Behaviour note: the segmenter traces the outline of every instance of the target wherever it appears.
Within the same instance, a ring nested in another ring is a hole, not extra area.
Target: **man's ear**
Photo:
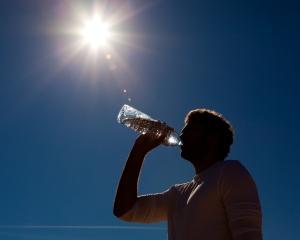
[[[213,148],[219,147],[218,146],[220,142],[220,138],[218,133],[213,133],[211,134],[207,137],[207,141],[210,147],[211,146]]]

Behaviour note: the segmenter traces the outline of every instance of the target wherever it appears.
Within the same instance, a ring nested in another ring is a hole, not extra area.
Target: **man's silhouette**
[[[137,185],[141,167],[146,154],[163,142],[165,135],[157,137],[146,134],[138,137],[131,151],[122,174],[118,187],[114,205],[114,215],[126,221],[148,223],[162,221],[168,221],[168,239],[175,240],[262,240],[261,209],[256,186],[251,176],[244,166],[238,160],[224,160],[228,155],[233,139],[233,129],[229,122],[220,114],[206,109],[196,109],[188,113],[185,119],[185,125],[181,132],[182,146],[181,156],[193,164],[196,174],[190,182],[175,185],[164,192],[160,193],[138,196],[137,191]]]

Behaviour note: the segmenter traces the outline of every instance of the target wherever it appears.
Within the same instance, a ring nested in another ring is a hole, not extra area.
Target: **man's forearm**
[[[114,204],[114,209],[113,211],[115,216],[120,217],[132,208],[137,199],[137,185],[140,172],[144,158],[146,154],[144,151],[139,150],[134,146],[130,153],[124,169],[118,186]]]
[[[114,209],[113,211],[115,216],[120,217],[132,208],[132,207],[137,200],[137,188],[138,180],[140,172],[145,155],[153,149],[162,144],[166,136],[162,134],[158,136],[150,134],[142,134],[137,138],[133,147],[130,153],[124,169],[119,183],[114,204]]]

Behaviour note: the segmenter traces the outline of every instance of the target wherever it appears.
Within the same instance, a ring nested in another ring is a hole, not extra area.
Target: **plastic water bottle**
[[[121,109],[116,120],[120,123],[142,134],[149,133],[158,136],[165,133],[166,137],[162,143],[167,146],[178,146],[182,145],[180,138],[176,132],[172,128],[165,124],[159,121],[152,118],[148,115],[130,106],[125,104]]]

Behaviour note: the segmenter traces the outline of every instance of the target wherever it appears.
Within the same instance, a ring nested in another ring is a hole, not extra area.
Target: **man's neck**
[[[220,159],[214,157],[214,158],[211,157],[209,158],[198,159],[197,161],[193,162],[193,163],[195,170],[196,174],[198,174],[207,169],[211,166],[220,161]]]

